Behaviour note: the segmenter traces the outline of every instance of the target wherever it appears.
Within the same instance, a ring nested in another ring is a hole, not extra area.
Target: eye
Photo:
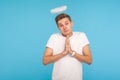
[[[65,25],[68,25],[70,23],[66,22]]]
[[[57,25],[60,27],[63,27],[63,25],[61,24]]]

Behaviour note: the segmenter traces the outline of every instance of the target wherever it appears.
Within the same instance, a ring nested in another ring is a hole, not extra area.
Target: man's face
[[[64,36],[70,35],[72,32],[72,23],[68,18],[64,18],[58,21],[58,27],[61,32]]]

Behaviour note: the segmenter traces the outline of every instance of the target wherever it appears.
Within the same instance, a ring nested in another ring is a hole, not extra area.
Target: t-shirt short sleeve
[[[54,35],[51,35],[46,45],[46,47],[52,48],[53,50],[54,42]]]
[[[83,33],[82,36],[82,48],[88,44],[89,44],[89,41],[85,33]]]

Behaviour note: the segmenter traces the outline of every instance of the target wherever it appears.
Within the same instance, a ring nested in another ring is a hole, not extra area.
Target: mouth
[[[67,30],[64,31],[65,33],[69,31]]]

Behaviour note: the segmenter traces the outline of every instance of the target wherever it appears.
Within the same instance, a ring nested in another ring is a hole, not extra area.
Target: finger
[[[67,36],[66,39],[66,43],[69,44],[70,40],[69,41],[69,36]]]

